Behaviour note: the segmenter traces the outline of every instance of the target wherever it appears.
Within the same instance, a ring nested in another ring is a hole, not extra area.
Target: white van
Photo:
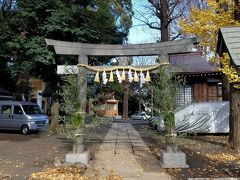
[[[40,108],[37,104],[31,102],[19,101],[0,101],[0,129],[13,130],[20,130],[24,135],[29,134],[31,130],[37,131],[45,127],[49,124],[48,116],[42,113],[42,112]]]

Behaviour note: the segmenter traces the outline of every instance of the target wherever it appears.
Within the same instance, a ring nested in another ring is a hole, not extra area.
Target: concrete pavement
[[[103,142],[96,153],[94,158],[91,162],[86,174],[91,174],[91,172],[96,171],[102,176],[100,177],[105,177],[110,174],[111,170],[123,177],[127,180],[144,180],[148,179],[155,180],[170,180],[171,178],[170,176],[164,173],[164,169],[162,169],[160,165],[158,160],[154,157],[147,146],[141,138],[138,133],[130,123],[114,123],[105,137]]]

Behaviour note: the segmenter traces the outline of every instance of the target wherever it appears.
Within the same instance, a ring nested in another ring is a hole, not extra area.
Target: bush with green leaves
[[[60,94],[62,98],[61,106],[61,110],[67,114],[71,114],[74,112],[76,112],[79,105],[78,100],[77,102],[79,89],[78,84],[78,80],[76,75],[75,74],[71,74],[69,75],[63,75],[62,78],[64,85],[62,86],[62,90]]]
[[[60,118],[65,120],[64,121],[64,122],[74,126],[75,127],[77,127],[77,125],[80,129],[80,124],[84,123],[83,122],[83,119],[79,113],[78,114],[79,106],[80,106],[79,101],[78,102],[79,96],[78,77],[74,74],[70,74],[68,75],[64,75],[61,77],[64,83],[61,90],[60,95],[62,98],[60,105],[60,109],[62,113]]]
[[[82,127],[83,119],[81,115],[77,113],[76,114],[72,114],[70,117],[70,124],[73,129],[78,129]]]
[[[173,80],[173,75],[170,70],[169,66],[160,66],[159,71],[153,81],[151,87],[153,91],[154,103],[154,109],[155,114],[161,116],[164,121],[167,133],[169,133],[170,129],[174,129],[175,128],[175,124],[174,113],[176,111],[177,107],[177,101],[178,93],[180,86],[180,82],[177,80]]]

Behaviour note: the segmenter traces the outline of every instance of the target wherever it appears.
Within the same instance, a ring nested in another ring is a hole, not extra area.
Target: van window
[[[43,114],[39,106],[37,105],[22,105],[23,108],[26,114]]]
[[[16,114],[23,114],[22,110],[20,106],[14,106],[14,108],[13,113]]]
[[[11,114],[11,106],[9,105],[3,105],[2,107],[1,114]]]

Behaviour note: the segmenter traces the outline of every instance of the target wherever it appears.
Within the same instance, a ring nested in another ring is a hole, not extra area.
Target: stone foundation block
[[[65,155],[65,160],[66,162],[75,163],[82,163],[88,166],[90,161],[90,151],[85,151],[81,153],[69,153]]]
[[[161,159],[160,163],[163,168],[188,168],[189,166],[190,165],[186,164],[186,154],[184,152],[180,151],[174,152],[170,152],[165,150],[161,150]]]

